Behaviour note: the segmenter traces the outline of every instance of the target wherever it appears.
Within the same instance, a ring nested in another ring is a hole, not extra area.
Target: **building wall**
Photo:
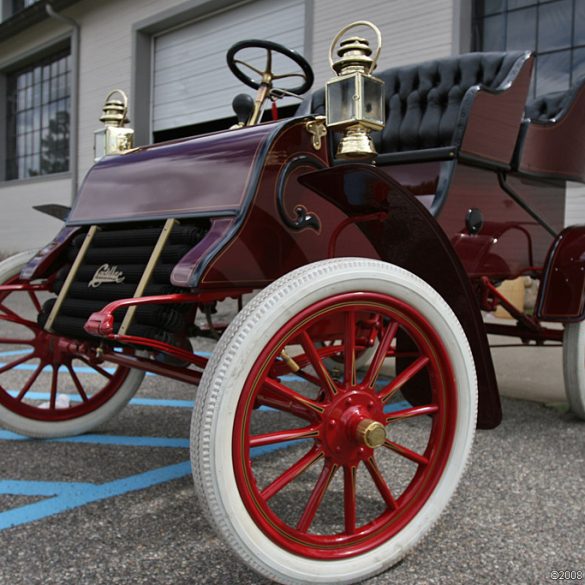
[[[225,5],[232,1],[183,0],[83,0],[62,13],[76,20],[81,27],[80,42],[79,151],[79,183],[93,163],[93,131],[100,125],[98,120],[105,97],[110,90],[118,87],[130,94],[134,65],[134,29],[138,23],[164,16],[174,9],[192,11],[199,5],[212,12],[214,6]],[[329,43],[341,27],[354,20],[370,19],[380,27],[384,42],[380,64],[381,68],[449,55],[454,51],[454,16],[460,0],[371,0],[368,4],[347,0],[312,0],[313,18],[309,21],[313,41],[307,55],[315,68],[317,88],[331,76],[328,60]],[[32,203],[70,203],[72,192],[70,183],[66,177],[60,180],[39,178],[34,180],[0,183],[0,199],[2,206],[0,217],[0,250],[16,250],[44,244],[55,232],[59,222],[30,210]],[[68,34],[69,27],[53,19],[49,19],[0,44],[0,69],[11,63],[17,62],[32,51]],[[27,226],[27,235],[13,226]],[[134,114],[130,111],[131,122]]]
[[[339,30],[344,26],[356,20],[369,20],[378,26],[382,32],[383,46],[378,69],[382,69],[451,55],[453,48],[453,13],[458,0],[371,0],[366,3],[353,0],[315,0],[312,63],[316,76],[315,87],[322,85],[333,75],[328,62],[330,43]]]

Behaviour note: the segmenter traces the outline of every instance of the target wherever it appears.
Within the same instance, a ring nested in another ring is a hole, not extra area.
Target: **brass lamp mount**
[[[344,131],[344,135],[340,142],[336,157],[348,159],[358,158],[373,159],[377,153],[369,132],[373,130],[381,130],[384,126],[384,107],[383,82],[372,75],[377,65],[382,45],[380,29],[368,21],[357,21],[341,29],[332,42],[329,53],[329,64],[337,75],[326,84],[326,102],[327,126],[337,131]],[[366,37],[346,34],[357,27],[367,27],[375,33],[377,47],[374,51]],[[335,61],[335,52],[338,57]]]

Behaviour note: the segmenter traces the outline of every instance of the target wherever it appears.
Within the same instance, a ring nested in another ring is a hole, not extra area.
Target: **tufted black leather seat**
[[[376,74],[385,84],[386,104],[386,125],[382,132],[372,133],[379,154],[418,152],[429,149],[440,149],[437,153],[452,151],[461,145],[469,112],[475,94],[480,88],[496,92],[509,85],[528,56],[525,52],[493,53],[470,53],[443,59],[424,62],[419,64],[389,69]],[[324,114],[324,90],[320,89],[301,104],[298,113],[302,115],[307,113]]]

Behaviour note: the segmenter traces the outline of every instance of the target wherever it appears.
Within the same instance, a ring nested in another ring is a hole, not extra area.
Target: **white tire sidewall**
[[[137,391],[145,375],[143,371],[131,369],[121,386],[107,402],[97,409],[77,418],[63,421],[42,421],[22,416],[0,405],[0,425],[21,435],[39,438],[53,438],[69,436],[85,433],[112,418],[117,412],[123,408]],[[0,263],[0,284],[20,273],[25,264],[35,255],[36,250],[29,250],[17,254],[6,259]]]
[[[585,321],[582,322],[566,324],[563,339],[563,367],[565,390],[571,411],[577,416],[585,421]]]
[[[266,576],[284,583],[352,583],[373,575],[396,563],[420,540],[441,514],[458,484],[467,460],[475,431],[477,396],[474,364],[466,338],[456,317],[439,294],[417,277],[398,267],[374,260],[354,259],[336,259],[305,266],[282,278],[256,297],[226,332],[229,345],[220,343],[216,350],[224,355],[220,361],[214,358],[204,373],[200,387],[200,398],[206,401],[197,405],[191,432],[199,437],[192,443],[200,453],[192,452],[196,483],[209,508],[208,512],[217,528],[248,564]],[[248,373],[268,340],[273,336],[299,311],[326,297],[356,290],[383,293],[399,298],[414,307],[430,322],[442,340],[450,357],[458,389],[458,407],[453,446],[442,475],[435,489],[416,516],[401,532],[378,548],[353,558],[323,562],[294,555],[275,544],[258,527],[248,513],[239,495],[232,464],[232,432],[237,403]],[[205,428],[196,428],[203,420]]]

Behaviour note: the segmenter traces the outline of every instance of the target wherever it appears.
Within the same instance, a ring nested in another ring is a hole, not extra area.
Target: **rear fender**
[[[334,204],[350,217],[378,211],[389,211],[385,222],[361,222],[357,224],[375,248],[380,259],[402,267],[417,275],[437,290],[454,311],[460,321],[469,341],[474,358],[479,386],[478,428],[493,428],[501,422],[501,407],[493,364],[478,302],[466,273],[445,233],[429,212],[406,190],[381,171],[369,165],[355,164],[345,164],[336,167],[305,174],[299,180],[303,184]]]
[[[544,275],[539,291],[536,306],[536,314],[539,319],[547,321],[555,321],[567,323],[585,320],[585,225],[568,227],[559,234],[549,249],[545,265]]]

